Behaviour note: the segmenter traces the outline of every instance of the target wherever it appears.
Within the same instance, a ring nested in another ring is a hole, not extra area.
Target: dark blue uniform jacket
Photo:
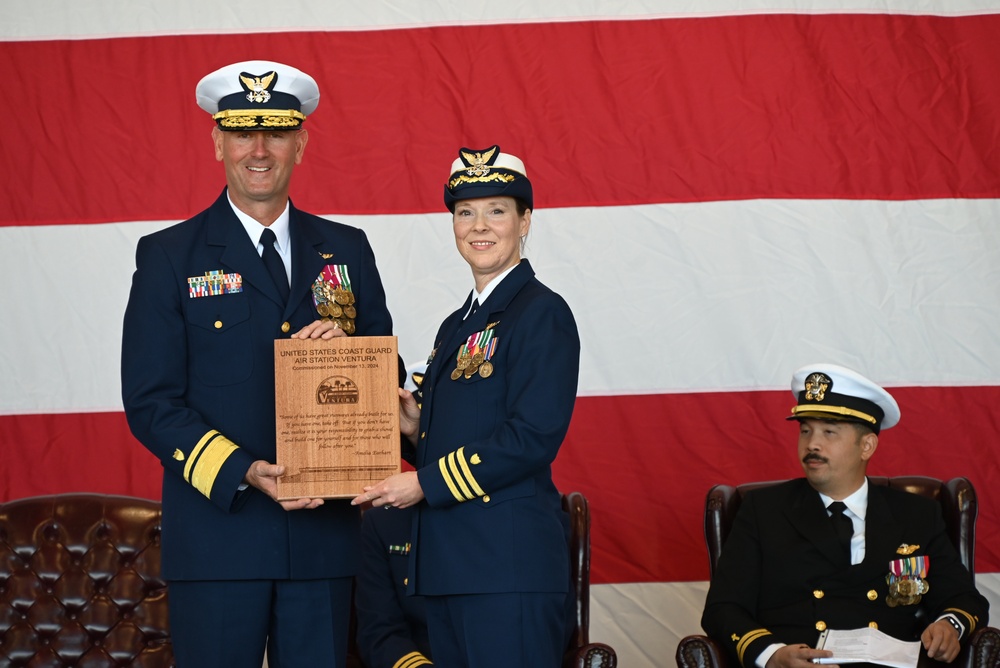
[[[292,256],[291,296],[285,306],[247,233],[231,209],[225,190],[212,207],[188,220],[140,239],[136,251],[136,269],[124,321],[122,357],[122,381],[125,412],[132,432],[163,464],[163,575],[168,579],[201,580],[273,578],[313,579],[354,575],[360,522],[358,512],[345,501],[329,501],[317,510],[286,512],[278,504],[253,488],[236,491],[253,460],[275,461],[274,339],[288,336],[318,317],[311,296],[311,285],[326,264],[347,264],[356,302],[356,335],[391,336],[392,325],[371,247],[362,231],[290,208]],[[211,296],[190,297],[188,279],[212,271],[240,275],[242,291]]]
[[[435,352],[424,377],[420,429],[415,463],[425,498],[415,520],[409,582],[410,592],[432,595],[520,592],[567,592],[569,584],[568,522],[550,470],[568,428],[576,396],[580,349],[576,323],[565,300],[536,280],[528,262],[524,259],[496,288],[477,312],[462,322],[469,303],[445,319],[435,339]],[[492,359],[493,374],[451,379],[459,349],[470,335],[493,326],[497,343]]]
[[[834,530],[818,493],[803,478],[748,493],[736,517],[708,593],[702,624],[707,634],[725,645],[745,666],[753,666],[757,656],[771,643],[816,645],[821,628],[852,629],[873,625],[886,634],[908,641],[917,640],[927,624],[948,612],[956,615],[966,627],[966,636],[987,622],[988,603],[975,589],[972,577],[962,564],[946,532],[939,504],[932,499],[870,483],[865,529],[866,553],[862,563],[850,566],[846,552],[838,547]],[[930,556],[929,591],[917,605],[888,605],[890,561],[909,557]]]

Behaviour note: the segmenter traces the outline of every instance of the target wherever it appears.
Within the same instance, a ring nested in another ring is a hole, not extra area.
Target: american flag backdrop
[[[472,289],[471,274],[455,249],[441,190],[458,148],[493,145],[523,158],[535,188],[536,209],[526,252],[540,279],[565,297],[578,319],[583,349],[577,411],[554,469],[561,489],[585,492],[593,513],[592,639],[614,645],[625,668],[671,665],[678,638],[698,631],[709,568],[701,529],[704,496],[710,485],[799,476],[788,379],[798,366],[825,360],[854,368],[890,388],[902,407],[902,424],[883,434],[870,473],[970,477],[980,493],[977,581],[1000,610],[1000,78],[1000,0],[682,0],[306,2],[196,2],[0,0],[0,193],[0,314],[0,499],[70,491],[96,491],[159,498],[161,467],[129,434],[121,408],[119,373],[121,326],[138,238],[207,208],[225,184],[210,141],[211,119],[194,104],[194,85],[207,72],[240,59],[276,59],[313,74],[322,89],[321,106],[308,120],[310,142],[291,186],[298,207],[365,229],[376,253],[403,358],[410,364],[427,357],[437,325]]]

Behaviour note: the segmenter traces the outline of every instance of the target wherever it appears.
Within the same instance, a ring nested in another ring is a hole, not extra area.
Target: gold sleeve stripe
[[[460,493],[458,489],[455,485],[449,473],[446,461],[446,457],[439,458],[439,468],[443,479],[456,500],[462,502],[466,500]]]
[[[468,462],[464,454],[464,446],[459,449],[460,457],[459,463],[465,478],[471,486],[477,497],[485,496],[485,493],[476,480],[468,464]]]
[[[416,666],[429,665],[433,665],[432,662],[419,652],[415,651],[408,654],[399,659],[393,666],[393,668],[415,668]]]
[[[460,469],[468,467],[465,465],[464,446],[448,455],[448,466],[449,472],[457,484],[461,489],[467,501],[476,497],[466,483],[466,481]]]
[[[439,466],[443,479],[456,500],[462,502],[484,496],[485,492],[475,479],[465,455],[464,446],[439,459]]]
[[[744,658],[744,653],[749,645],[754,641],[764,636],[772,634],[768,630],[763,628],[754,630],[742,636],[737,644],[737,653],[740,664],[745,666]]]
[[[957,608],[946,608],[943,613],[947,613],[951,612],[959,615],[968,621],[967,627],[967,631],[964,637],[967,638],[976,630],[977,622],[976,618],[972,615],[965,611]]]
[[[207,497],[211,497],[211,491],[217,476],[223,465],[228,458],[238,447],[227,438],[220,436],[209,444],[197,463],[192,478],[192,485]]]
[[[474,497],[465,482],[458,473],[456,463],[455,465],[456,452],[454,451],[441,458],[443,475],[445,475],[448,485],[456,499],[461,502],[469,500]]]
[[[190,482],[191,472],[205,445],[214,438],[221,435],[217,430],[211,430],[203,436],[192,450],[185,465],[183,474],[185,481]]]
[[[216,478],[224,463],[237,448],[233,442],[223,436],[219,432],[212,430],[203,437],[196,446],[185,468],[185,480],[197,489],[205,496],[210,498],[212,489]]]

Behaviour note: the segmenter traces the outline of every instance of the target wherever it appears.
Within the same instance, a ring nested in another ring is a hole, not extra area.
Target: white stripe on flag
[[[3,0],[1,10],[6,19],[0,24],[0,40],[33,40],[242,33],[326,30],[346,31],[474,24],[701,17],[762,14],[895,14],[959,16],[995,13],[1000,7],[996,0],[950,0],[946,3],[929,0],[697,0],[672,0],[657,2],[650,0],[626,0],[619,2],[557,0],[543,3],[500,3],[478,0],[456,3],[438,3],[419,0],[376,1],[361,3],[319,3],[306,0],[291,0],[279,4],[262,0],[248,0],[235,8],[230,3],[206,3],[195,0],[177,0],[168,4],[115,0],[66,3],[60,0],[36,0],[26,3],[15,0]]]
[[[786,388],[789,370],[820,359],[836,359],[890,385],[997,385],[1000,378],[1000,311],[982,307],[1000,301],[1000,200],[921,200],[917,201],[775,200],[541,210],[535,214],[526,252],[540,279],[565,297],[577,317],[583,345],[580,395],[605,395]],[[0,375],[18,380],[0,388],[0,413],[119,411],[120,326],[132,273],[137,238],[169,222],[0,228],[0,283],[9,287],[4,314],[14,326],[0,330],[0,349],[15,352],[0,356]],[[400,216],[330,216],[366,230],[374,248],[406,363],[427,358],[439,322],[463,301],[471,287],[471,276],[454,247],[448,214]]]

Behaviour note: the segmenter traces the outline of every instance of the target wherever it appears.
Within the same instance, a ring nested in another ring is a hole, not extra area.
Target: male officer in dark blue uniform
[[[346,653],[351,582],[355,571],[360,522],[357,510],[346,502],[312,499],[276,502],[276,479],[284,470],[275,464],[274,339],[284,337],[326,339],[351,333],[374,336],[391,335],[391,321],[372,250],[363,232],[297,210],[287,197],[293,168],[301,162],[309,136],[302,123],[318,106],[319,89],[312,77],[290,66],[268,61],[249,61],[228,66],[206,76],[196,87],[197,103],[217,121],[212,133],[216,157],[225,167],[227,187],[210,208],[182,223],[139,240],[136,270],[124,321],[122,375],[124,405],[132,432],[163,464],[163,574],[169,582],[171,632],[180,667],[261,667],[266,645],[269,666],[344,666]],[[315,283],[352,296],[352,319],[321,320],[312,295]]]
[[[366,668],[416,668],[420,666],[432,665],[424,597],[406,595],[411,530],[414,506],[403,509],[384,506],[387,512],[377,507],[364,513],[362,529],[362,563],[357,577],[356,608],[358,625],[357,638],[360,653]]]
[[[830,657],[831,651],[814,649],[822,630],[871,627],[904,641],[920,640],[929,657],[948,662],[955,660],[962,642],[987,621],[988,602],[976,590],[971,575],[961,562],[947,534],[939,504],[931,499],[878,485],[870,485],[866,477],[867,462],[875,454],[880,430],[894,426],[900,418],[899,406],[887,391],[854,371],[832,364],[812,364],[798,370],[792,378],[792,391],[798,402],[788,419],[799,421],[798,455],[806,477],[747,493],[729,534],[708,593],[702,624],[708,635],[727,648],[744,668],[806,668],[814,658]]]

